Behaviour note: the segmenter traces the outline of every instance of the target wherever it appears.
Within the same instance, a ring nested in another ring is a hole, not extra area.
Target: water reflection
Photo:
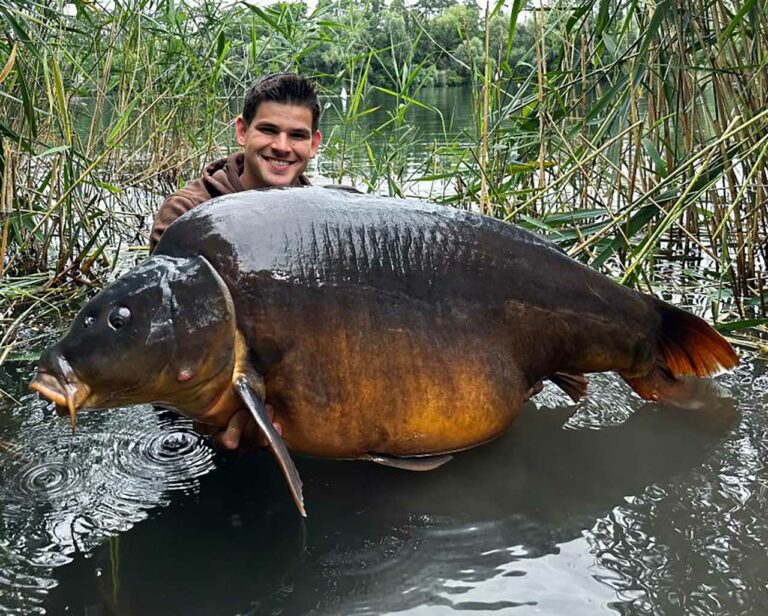
[[[766,579],[768,530],[765,520],[766,500],[766,430],[765,409],[768,390],[764,364],[746,365],[723,380],[739,393],[741,418],[717,453],[687,475],[678,476],[664,486],[655,486],[597,521],[590,534],[593,549],[603,563],[616,573],[611,584],[625,602],[620,611],[627,614],[762,614],[768,607]]]
[[[463,454],[435,473],[414,474],[368,464],[299,459],[309,516],[305,526],[295,514],[281,476],[268,455],[224,460],[217,472],[201,477],[199,492],[171,495],[168,508],[119,536],[119,560],[106,545],[54,572],[61,585],[51,592],[45,607],[53,611],[130,614],[376,614],[396,612],[440,614],[449,610],[586,614],[609,612],[648,598],[648,572],[659,587],[666,578],[663,556],[654,554],[655,524],[666,524],[666,519],[642,517],[644,507],[667,494],[671,484],[689,485],[738,418],[731,400],[711,399],[703,411],[693,412],[639,403],[633,413],[626,409],[627,393],[615,379],[603,378],[594,386],[594,396],[629,418],[619,426],[590,430],[595,401],[577,409],[576,429],[563,427],[575,409],[559,405],[559,394],[547,390],[541,408],[528,407],[515,427],[495,443]]]

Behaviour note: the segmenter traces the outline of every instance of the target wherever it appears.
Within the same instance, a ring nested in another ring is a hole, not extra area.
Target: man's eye
[[[277,132],[274,128],[270,127],[261,127],[260,130],[263,133],[272,135],[277,133]]]
[[[291,136],[290,136],[292,140],[304,140],[308,138],[308,137],[305,133],[301,132],[299,133],[291,133]]]

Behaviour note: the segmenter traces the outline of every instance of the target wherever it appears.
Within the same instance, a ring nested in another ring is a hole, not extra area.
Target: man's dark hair
[[[262,102],[269,101],[306,107],[312,111],[312,130],[317,131],[320,117],[320,105],[317,92],[317,86],[314,82],[293,73],[285,72],[279,72],[267,75],[259,79],[249,90],[245,98],[242,116],[246,124],[250,125],[259,107]]]

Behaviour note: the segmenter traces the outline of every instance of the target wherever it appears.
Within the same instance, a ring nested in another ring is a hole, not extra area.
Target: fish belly
[[[528,385],[500,323],[489,320],[488,315],[468,307],[426,305],[407,298],[325,290],[321,293],[294,293],[290,304],[274,303],[249,322],[250,344],[266,382],[267,401],[274,406],[285,440],[292,450],[314,455],[352,457],[371,452],[399,455],[437,454],[469,448],[499,436],[516,416],[524,401]]]

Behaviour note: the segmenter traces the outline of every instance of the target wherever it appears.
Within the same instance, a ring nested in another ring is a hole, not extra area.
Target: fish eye
[[[109,325],[115,330],[118,330],[127,325],[131,318],[131,312],[127,307],[121,306],[113,309],[109,315],[108,320]]]
[[[86,329],[87,328],[94,324],[96,320],[95,317],[91,316],[86,316],[83,321],[83,325]]]

